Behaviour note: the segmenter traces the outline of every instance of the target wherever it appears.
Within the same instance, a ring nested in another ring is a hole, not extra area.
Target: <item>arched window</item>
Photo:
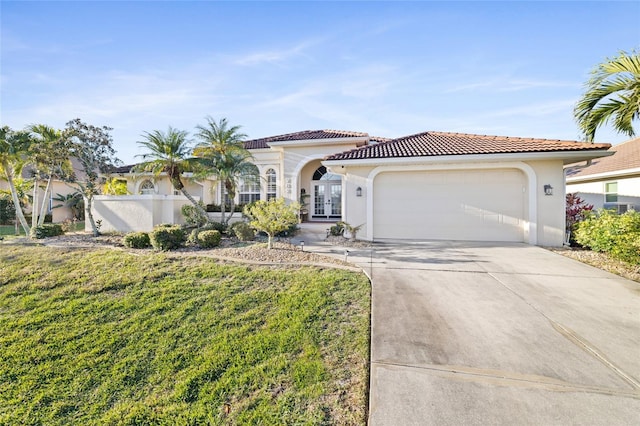
[[[140,184],[139,189],[139,193],[142,194],[154,194],[155,192],[155,186],[152,181],[149,180],[145,180]]]
[[[312,180],[317,181],[324,180],[322,181],[333,180],[341,180],[341,176],[339,175],[328,172],[325,166],[321,166],[314,172]]]
[[[268,169],[266,173],[267,186],[266,191],[266,197],[267,201],[271,199],[276,198],[277,194],[277,186],[276,173],[274,169]]]

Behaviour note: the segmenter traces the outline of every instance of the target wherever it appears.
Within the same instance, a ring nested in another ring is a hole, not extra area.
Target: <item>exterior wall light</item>
[[[544,194],[548,196],[553,195],[553,188],[550,184],[546,184],[545,186],[544,184]]]
[[[361,187],[357,187],[356,191],[356,195],[357,197],[361,197],[362,195],[362,189]]]

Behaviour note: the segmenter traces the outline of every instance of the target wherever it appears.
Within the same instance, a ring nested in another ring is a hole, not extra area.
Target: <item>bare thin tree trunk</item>
[[[40,214],[38,220],[38,226],[42,226],[44,222],[46,213],[47,201],[47,197],[50,190],[51,184],[53,179],[52,175],[50,175],[47,181],[47,185],[45,189],[45,193],[44,193],[42,205],[40,210]]]
[[[7,180],[9,184],[12,197],[16,213],[16,216],[25,232],[27,237],[30,235],[30,228],[27,222],[21,207],[20,204],[12,174],[6,173]]]
[[[85,197],[85,215],[87,219],[88,217],[92,230],[92,235],[95,237],[99,236],[100,234],[95,222],[92,212],[92,205],[93,197]]]
[[[32,216],[32,227],[36,227],[37,225],[38,200],[38,183],[37,174],[34,178],[33,198],[32,203],[32,212],[31,210]]]

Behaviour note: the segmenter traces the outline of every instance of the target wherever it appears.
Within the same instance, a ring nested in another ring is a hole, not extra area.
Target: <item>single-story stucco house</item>
[[[302,217],[305,221],[344,221],[354,226],[363,225],[357,237],[371,241],[384,239],[508,241],[550,246],[562,246],[565,226],[565,165],[611,155],[610,144],[592,144],[568,141],[436,132],[427,132],[394,139],[373,137],[365,133],[328,130],[299,132],[246,141],[245,146],[251,153],[261,176],[260,182],[243,182],[235,202],[242,203],[277,197],[306,204]],[[174,192],[167,178],[132,174],[130,165],[117,170],[126,182],[139,208],[125,207],[119,204],[106,205],[119,197],[96,197],[97,215],[108,230],[113,221],[109,217],[117,212],[120,231],[151,227],[168,220],[179,222],[179,207],[186,201]],[[223,198],[218,182],[190,180],[186,189],[207,204],[219,204]],[[140,215],[154,219],[129,227],[129,222]],[[169,207],[158,207],[160,201],[168,203]]]
[[[630,210],[640,211],[640,137],[614,146],[609,150],[616,151],[614,155],[593,160],[587,167],[567,167],[567,184],[566,189],[568,193],[577,193],[584,200],[598,209],[613,209],[620,213]]]

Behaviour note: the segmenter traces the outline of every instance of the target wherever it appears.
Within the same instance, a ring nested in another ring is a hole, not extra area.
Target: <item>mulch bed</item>
[[[562,255],[579,261],[615,274],[640,283],[640,265],[634,265],[612,258],[606,254],[583,249],[571,248],[550,248],[550,250]]]
[[[321,266],[355,269],[354,265],[337,258],[318,254],[303,250],[300,246],[294,245],[286,241],[274,241],[272,250],[267,248],[267,243],[260,238],[250,242],[243,242],[230,238],[223,238],[219,247],[211,249],[202,249],[196,246],[190,245],[167,253],[172,256],[203,256],[216,258],[226,261],[237,261],[254,264],[289,265],[311,264]],[[126,248],[122,243],[123,235],[110,234],[94,237],[88,233],[70,233],[60,236],[47,238],[39,240],[33,240],[26,238],[14,238],[2,242],[8,244],[41,244],[46,246],[62,248],[112,248],[124,250],[134,253],[152,252],[152,249],[134,249]],[[350,242],[340,237],[340,241],[335,240],[332,244],[339,244],[347,246],[358,246],[359,242]]]

